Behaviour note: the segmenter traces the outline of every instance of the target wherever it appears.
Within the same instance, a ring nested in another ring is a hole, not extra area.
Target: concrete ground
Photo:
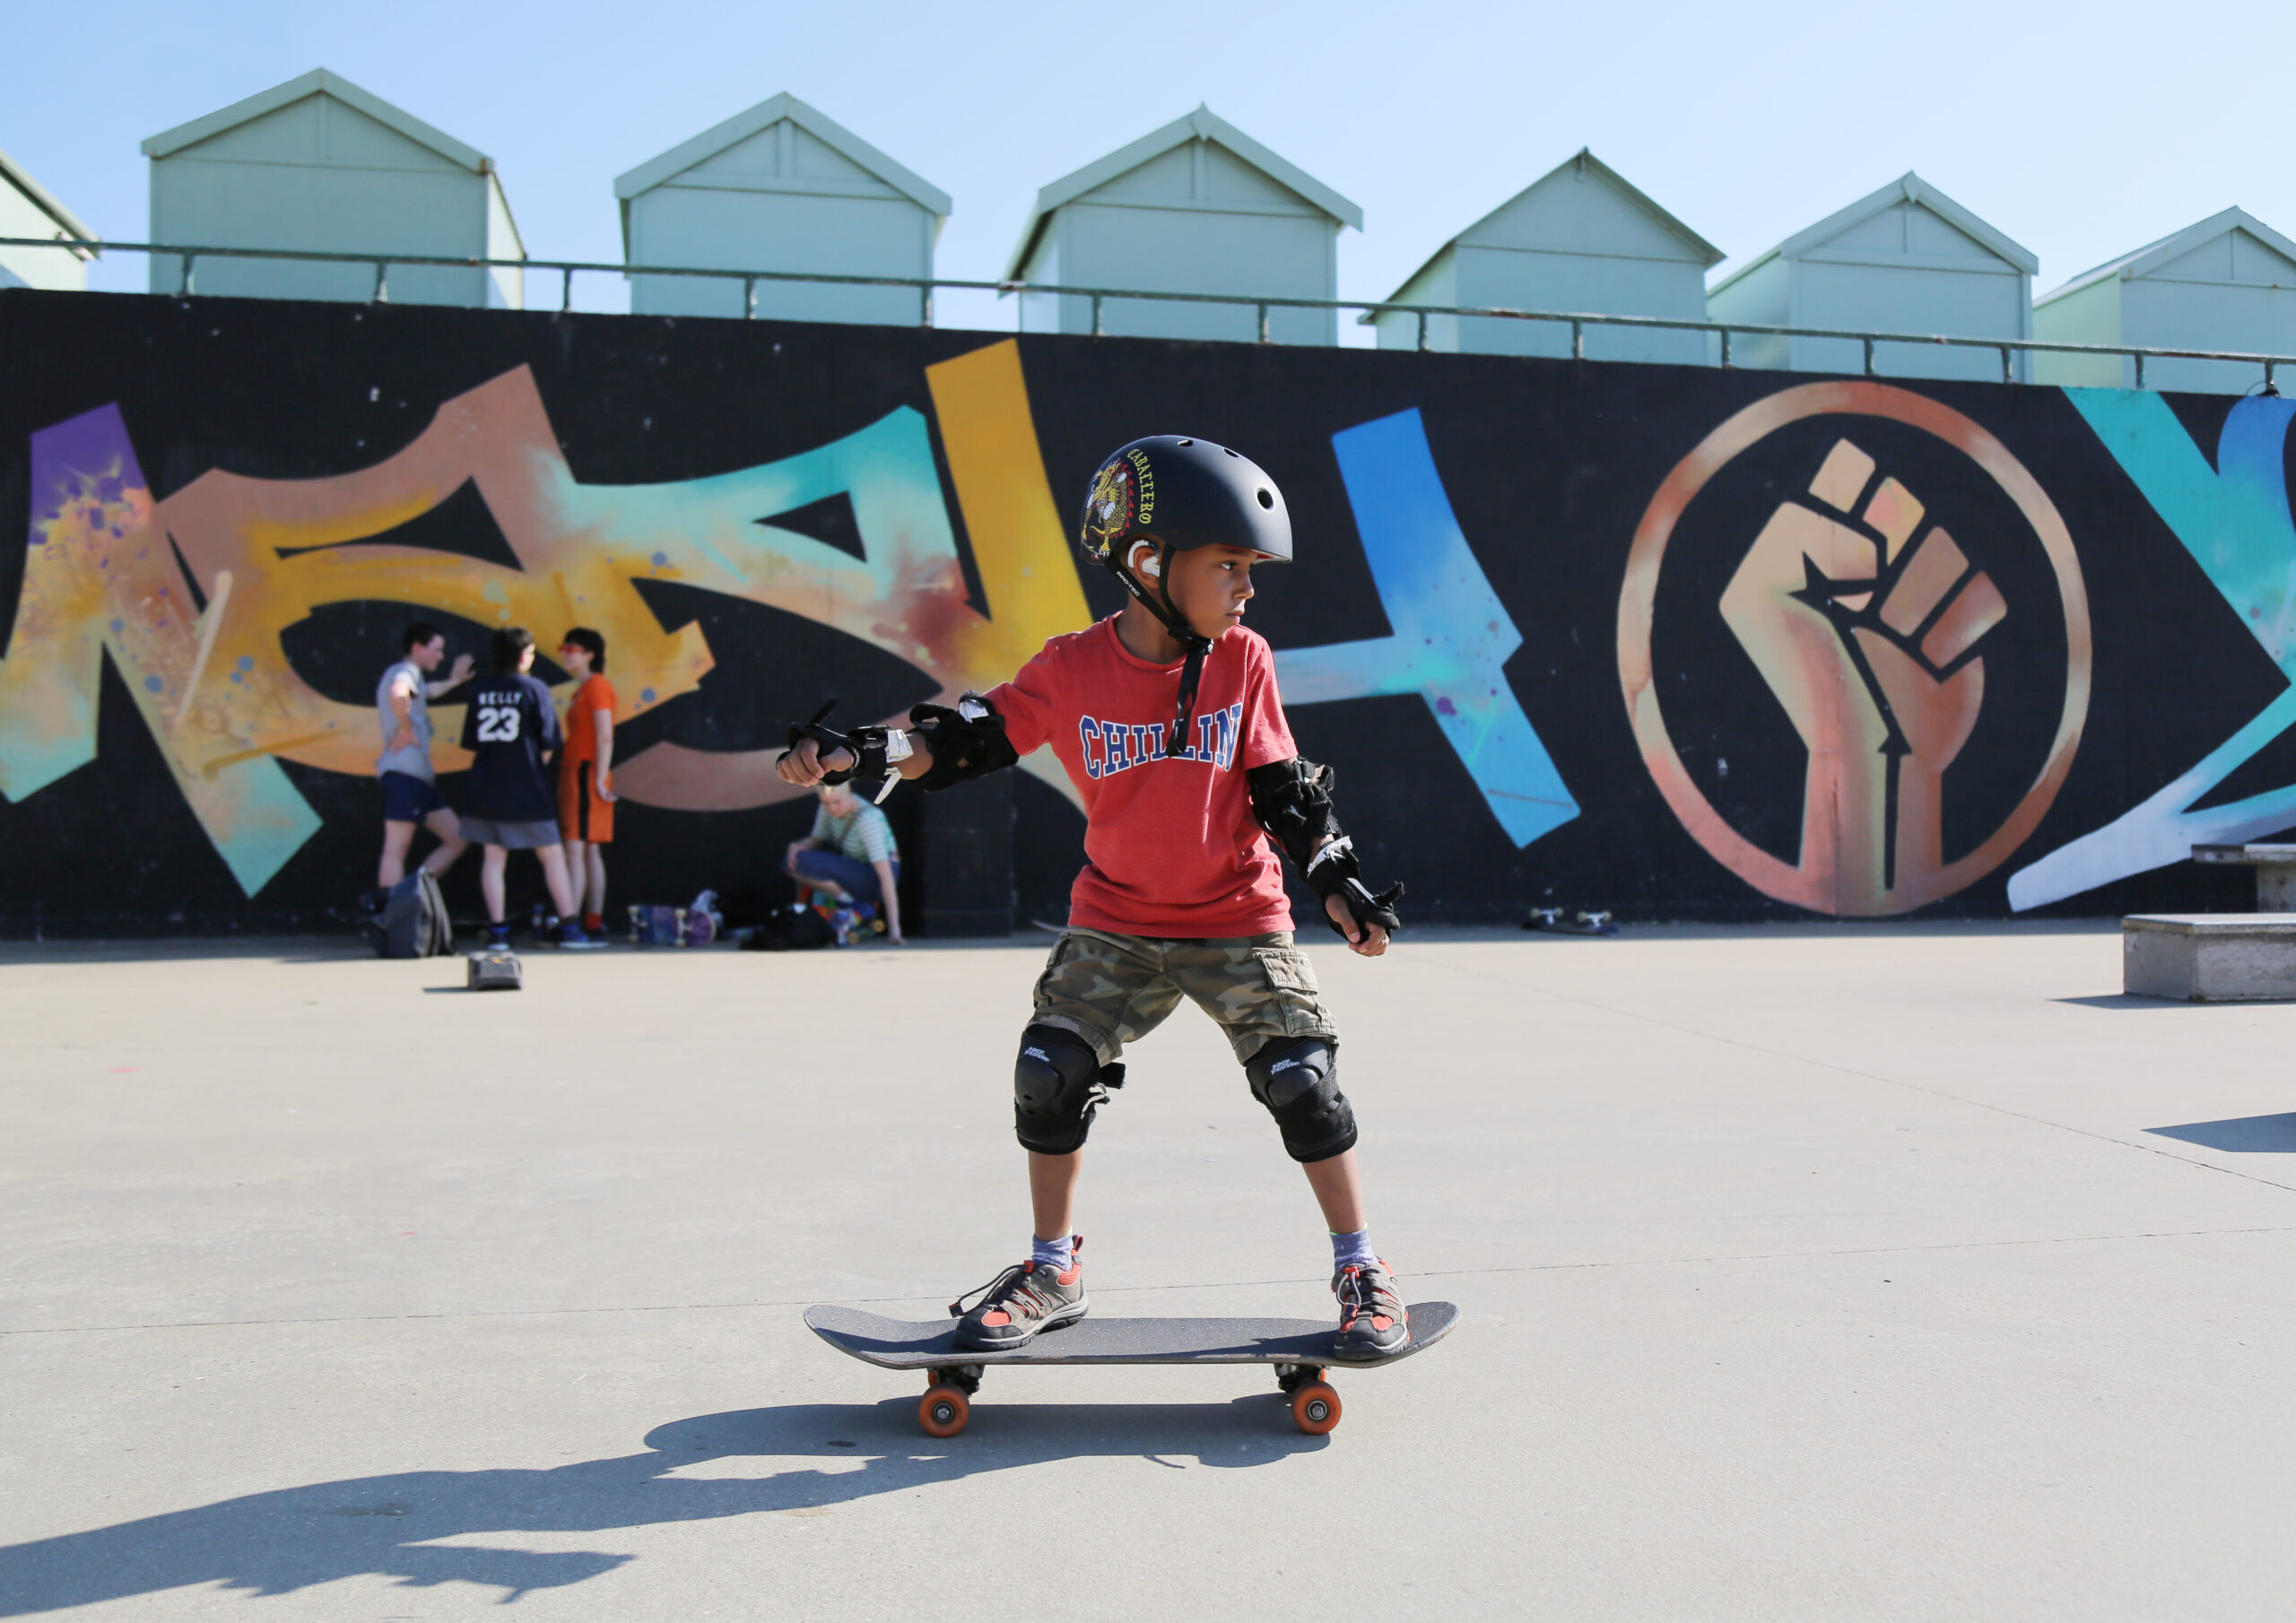
[[[1376,964],[1317,950],[1365,1131],[1376,1237],[1416,1298],[1457,1300],[1465,1319],[1447,1343],[1394,1368],[1337,1374],[1346,1418],[1327,1438],[1298,1435],[1262,1368],[991,1370],[965,1436],[936,1444],[914,1421],[919,1382],[839,1357],[802,1328],[800,1308],[826,1298],[921,1317],[1016,1255],[1028,1221],[1006,1100],[1013,1045],[1044,942],[838,952],[533,954],[522,994],[462,994],[459,960],[380,963],[335,946],[0,950],[0,1616],[76,1608],[100,1618],[407,1619],[2254,1619],[2296,1612],[2296,1006],[2187,1006],[2123,999],[2109,927],[1892,927],[1420,937]],[[1208,1021],[1186,1010],[1143,1047],[1091,1148],[1083,1222],[1093,1296],[1105,1314],[1326,1313],[1326,1244],[1309,1196]]]

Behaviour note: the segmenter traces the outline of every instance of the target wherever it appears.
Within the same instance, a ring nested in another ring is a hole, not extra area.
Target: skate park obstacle
[[[2213,914],[2126,916],[2122,921],[2124,988],[2126,994],[2196,1002],[2296,1000],[2296,914]]]
[[[2192,859],[2198,864],[2248,865],[2256,868],[2257,911],[2260,914],[2296,914],[2296,844],[2256,843],[2242,845],[2196,845],[2192,849]]]

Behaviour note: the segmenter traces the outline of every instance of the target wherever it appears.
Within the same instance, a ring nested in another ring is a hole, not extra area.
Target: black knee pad
[[[1324,1037],[1276,1038],[1261,1048],[1245,1066],[1253,1094],[1275,1118],[1286,1151],[1297,1161],[1309,1164],[1338,1155],[1353,1147],[1359,1135],[1352,1107],[1337,1086],[1335,1047]]]
[[[1014,1074],[1015,1134],[1024,1148],[1047,1154],[1068,1154],[1083,1147],[1098,1107],[1107,1101],[1109,1090],[1123,1085],[1123,1063],[1101,1066],[1092,1045],[1077,1034],[1063,1028],[1032,1024],[1024,1030]]]

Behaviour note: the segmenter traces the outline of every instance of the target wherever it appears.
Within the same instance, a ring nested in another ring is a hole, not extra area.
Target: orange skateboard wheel
[[[918,1405],[919,1422],[925,1432],[936,1438],[952,1437],[963,1430],[969,1419],[970,1404],[968,1395],[954,1385],[936,1384],[928,1387]],[[1336,1408],[1335,1400],[1334,1419],[1335,1422]]]
[[[1299,1429],[1304,1433],[1316,1436],[1326,1434],[1337,1426],[1342,1417],[1342,1404],[1335,1388],[1318,1379],[1299,1387],[1292,1395],[1292,1412]]]

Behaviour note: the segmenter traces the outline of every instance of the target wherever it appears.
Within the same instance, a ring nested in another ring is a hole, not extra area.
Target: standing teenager
[[[601,632],[578,626],[567,632],[557,653],[560,663],[578,684],[567,710],[564,747],[558,763],[558,817],[570,883],[584,933],[603,939],[606,884],[604,846],[613,840],[615,794],[611,785],[616,692],[605,678],[606,644]]]
[[[462,825],[467,839],[483,846],[481,886],[489,917],[490,945],[508,945],[505,874],[509,850],[532,850],[537,855],[556,913],[552,921],[557,944],[569,948],[593,945],[573,916],[578,903],[570,886],[552,789],[544,768],[562,742],[549,690],[529,673],[536,650],[528,630],[517,626],[494,632],[491,673],[478,681],[470,700],[461,743],[474,755],[463,793]]]
[[[471,675],[474,661],[467,653],[457,657],[447,679],[430,680],[447,653],[444,635],[429,622],[414,621],[404,629],[402,659],[387,669],[378,685],[377,700],[383,747],[376,766],[383,795],[385,832],[376,883],[385,894],[400,882],[418,825],[428,828],[439,842],[422,865],[435,877],[442,875],[467,847],[456,814],[439,791],[430,750],[433,731],[426,702],[462,684]]]

